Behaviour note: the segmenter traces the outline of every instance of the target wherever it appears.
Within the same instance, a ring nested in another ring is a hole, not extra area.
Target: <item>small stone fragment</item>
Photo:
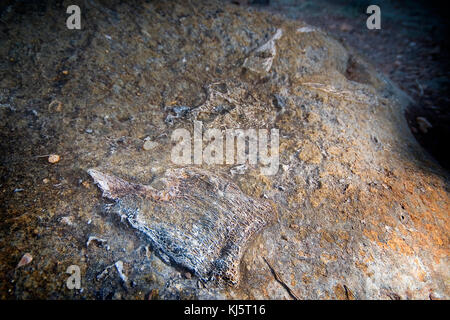
[[[28,264],[32,262],[33,258],[31,254],[29,253],[25,253],[19,262],[17,266],[17,268],[19,268]]]
[[[191,110],[191,108],[187,106],[176,106],[171,109],[173,114],[168,114],[165,120],[166,123],[171,124],[172,124],[174,119],[178,119],[187,116]]]
[[[191,109],[187,106],[176,106],[174,107],[173,107],[172,111],[175,112],[176,116],[178,117],[182,117],[186,115],[190,110]]]
[[[48,162],[54,164],[54,163],[58,163],[60,161],[61,157],[59,155],[55,154],[51,154],[48,158]]]
[[[148,140],[146,140],[143,145],[143,149],[146,151],[148,151],[154,149],[158,144],[158,143]]]
[[[305,33],[309,33],[317,30],[316,28],[308,26],[304,26],[306,27],[301,27],[297,29],[297,32]]]
[[[61,221],[61,222],[70,226],[73,226],[74,224],[72,220],[72,217],[68,216],[66,216],[62,218]]]
[[[126,275],[124,274],[123,269],[123,262],[119,260],[115,264],[115,266],[118,272],[120,277],[123,282],[127,282],[127,280],[128,280]]]
[[[88,240],[86,244],[86,248],[87,247],[89,246],[91,242],[96,242],[101,246],[107,242],[107,240],[99,238],[95,236],[89,236]]]

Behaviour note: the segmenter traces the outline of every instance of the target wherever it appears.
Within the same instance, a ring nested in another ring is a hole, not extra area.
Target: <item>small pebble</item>
[[[95,236],[89,236],[88,241],[86,243],[86,247],[90,247],[89,246],[91,242],[97,242],[100,246],[104,246],[102,245],[106,244],[107,240],[99,238]]]
[[[126,283],[128,279],[126,275],[124,274],[123,269],[123,262],[119,260],[114,264],[119,275],[122,281]]]
[[[61,220],[61,222],[67,225],[72,226],[74,225],[71,217],[67,216],[65,218],[64,216]]]
[[[56,154],[53,154],[48,157],[48,162],[51,163],[56,163],[60,161],[60,156]]]
[[[143,145],[143,149],[146,151],[148,151],[154,149],[158,144],[155,142],[148,140],[146,140]]]
[[[33,259],[32,255],[29,253],[25,253],[19,262],[17,266],[17,268],[24,266],[30,263]]]

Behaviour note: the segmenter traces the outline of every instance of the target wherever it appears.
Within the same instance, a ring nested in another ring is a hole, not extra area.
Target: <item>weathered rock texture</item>
[[[421,150],[409,131],[402,113],[411,100],[348,48],[325,33],[296,22],[213,1],[130,3],[105,6],[93,0],[80,4],[83,15],[81,31],[65,29],[65,6],[14,7],[2,13],[0,53],[5,58],[0,61],[1,187],[0,292],[3,298],[143,298],[149,296],[163,298],[254,298],[289,299],[293,296],[273,276],[265,259],[297,297],[305,299],[421,299],[449,297],[449,210],[448,175]],[[280,128],[280,169],[275,176],[261,176],[259,166],[248,166],[243,174],[230,174],[231,165],[200,167],[234,182],[243,197],[272,200],[279,214],[276,222],[250,239],[239,265],[240,282],[238,286],[221,285],[214,282],[198,283],[198,277],[162,261],[148,246],[148,242],[120,221],[116,215],[105,214],[103,208],[107,203],[86,172],[89,167],[125,178],[131,183],[150,184],[175,167],[170,160],[171,134],[176,127],[192,130],[193,120],[202,120],[205,128]],[[83,291],[65,288],[66,270],[72,263],[81,267]],[[33,256],[32,262],[16,270],[18,262],[27,251]],[[61,154],[60,162],[51,165],[42,155]],[[148,152],[142,146],[147,136],[158,145]],[[86,243],[93,236],[105,241]]]

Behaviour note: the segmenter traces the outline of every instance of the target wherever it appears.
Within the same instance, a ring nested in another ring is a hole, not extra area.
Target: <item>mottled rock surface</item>
[[[411,100],[348,47],[317,29],[308,29],[300,22],[213,1],[110,4],[88,1],[79,4],[83,13],[82,30],[66,30],[66,6],[38,5],[2,12],[0,54],[0,114],[1,176],[0,291],[2,299],[53,298],[141,299],[146,298],[253,298],[289,299],[293,296],[275,279],[268,262],[294,294],[301,299],[418,299],[449,298],[449,176],[419,146],[409,131],[403,113]],[[274,177],[261,175],[258,164],[231,175],[233,165],[197,166],[231,180],[243,194],[252,199],[266,198],[275,204],[278,220],[254,236],[247,246],[239,265],[240,282],[237,287],[199,282],[199,278],[162,261],[141,237],[125,226],[117,215],[104,214],[106,201],[87,173],[89,168],[118,175],[131,183],[150,184],[175,167],[170,158],[171,134],[175,128],[185,128],[192,132],[193,120],[201,120],[205,128],[278,128],[280,132],[280,169]],[[65,287],[68,266],[80,266],[82,291]],[[15,268],[25,252],[34,257],[29,264]],[[143,150],[142,143],[147,138],[156,143],[152,151]],[[60,154],[60,161],[52,164],[47,161],[49,154]],[[106,241],[86,245],[91,236]],[[249,71],[245,60],[256,56]],[[268,43],[269,53],[257,52]],[[266,64],[256,69],[258,60]]]

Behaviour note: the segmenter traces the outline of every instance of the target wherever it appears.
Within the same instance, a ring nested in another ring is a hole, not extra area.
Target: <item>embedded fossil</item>
[[[112,210],[126,220],[130,226],[140,232],[167,263],[174,263],[187,269],[203,280],[218,279],[236,285],[239,280],[239,263],[246,245],[252,236],[258,232],[275,218],[275,212],[271,204],[265,200],[255,200],[245,195],[235,184],[205,170],[194,168],[167,169],[165,176],[160,180],[167,186],[162,190],[144,185],[131,183],[114,176],[108,175],[93,169],[87,170],[103,192],[103,196],[115,201]]]

